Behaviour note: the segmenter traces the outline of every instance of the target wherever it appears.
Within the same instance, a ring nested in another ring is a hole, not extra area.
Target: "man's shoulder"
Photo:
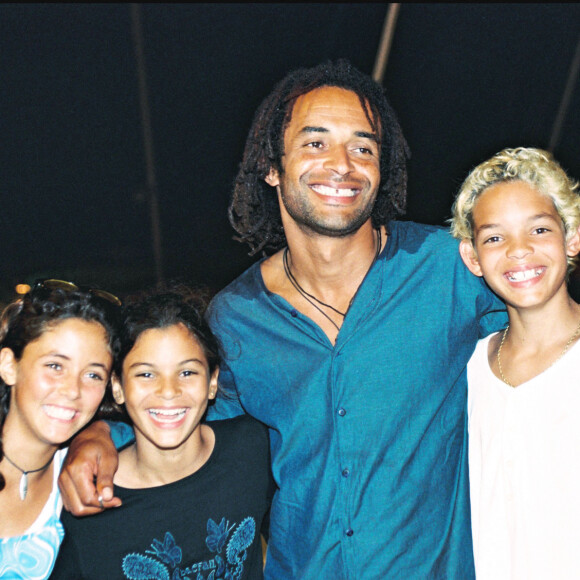
[[[395,250],[406,250],[412,252],[432,252],[436,250],[439,252],[448,252],[457,259],[459,257],[458,248],[458,241],[451,234],[448,228],[441,226],[424,224],[411,221],[392,221],[386,226]]]
[[[238,294],[249,289],[252,289],[259,285],[260,273],[260,267],[263,260],[259,260],[253,264],[220,291],[217,293],[212,302],[216,300],[220,300],[227,296],[234,294]]]
[[[387,231],[411,237],[417,236],[421,238],[433,236],[437,238],[454,240],[448,228],[440,225],[432,225],[420,223],[412,221],[402,220],[388,222]]]
[[[260,267],[261,261],[255,263],[251,266],[219,292],[215,295],[209,304],[207,314],[210,321],[214,320],[219,312],[237,302],[244,302],[248,300],[255,300],[260,291],[264,288],[261,279]]]

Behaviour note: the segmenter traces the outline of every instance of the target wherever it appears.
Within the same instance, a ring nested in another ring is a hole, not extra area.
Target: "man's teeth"
[[[60,406],[45,405],[44,410],[47,415],[52,418],[63,420],[71,420],[75,416],[76,412],[74,409],[59,407]]]
[[[179,420],[186,412],[186,408],[179,408],[175,409],[148,409],[148,411],[156,420],[170,422]]]
[[[312,189],[321,195],[329,197],[352,197],[356,195],[358,191],[357,189],[337,189],[322,185],[313,185]]]
[[[544,268],[538,268],[536,269],[532,269],[524,271],[510,272],[507,273],[507,278],[511,281],[516,282],[525,281],[533,278],[539,276],[542,272]]]

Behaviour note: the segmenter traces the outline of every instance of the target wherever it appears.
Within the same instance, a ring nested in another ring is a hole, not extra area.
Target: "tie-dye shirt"
[[[59,519],[62,508],[62,502],[58,488],[58,476],[67,451],[63,449],[55,454],[53,466],[53,489],[44,507],[34,523],[22,535],[0,539],[0,579],[7,580],[25,579],[30,580],[44,580],[48,577],[54,565],[59,548],[64,536],[64,531]]]

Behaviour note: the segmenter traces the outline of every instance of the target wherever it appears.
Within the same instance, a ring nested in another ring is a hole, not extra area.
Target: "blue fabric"
[[[460,260],[456,242],[444,229],[405,222],[391,222],[387,244],[358,291],[334,346],[318,326],[264,286],[258,262],[214,298],[209,311],[209,321],[225,347],[226,361],[220,372],[220,384],[235,397],[219,399],[209,412],[211,419],[247,412],[270,428],[273,474],[279,486],[272,505],[270,536],[265,576],[274,580],[419,578],[466,579],[474,577],[469,511],[466,433],[466,366],[477,340],[504,325],[506,317],[503,307],[480,279],[470,274]]]
[[[125,423],[120,422],[106,421],[110,428],[112,441],[117,449],[120,449],[129,443],[131,443],[135,440],[133,429],[132,427]]]

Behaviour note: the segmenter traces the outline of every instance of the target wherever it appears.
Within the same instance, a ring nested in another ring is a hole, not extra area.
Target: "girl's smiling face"
[[[200,422],[207,408],[209,400],[216,397],[218,370],[211,374],[205,354],[195,337],[182,323],[167,327],[151,329],[142,332],[123,362],[122,383],[113,377],[113,392],[117,403],[124,403],[134,426],[137,445],[152,445],[160,449],[174,449],[184,444],[199,442]]]
[[[566,292],[567,256],[575,255],[580,248],[578,231],[566,240],[563,222],[551,199],[523,181],[507,181],[491,186],[480,195],[473,209],[474,240],[472,244],[466,240],[461,241],[461,251],[464,261],[473,274],[484,277],[489,286],[509,305],[516,307],[533,307],[542,305],[559,292]]]
[[[20,360],[16,360],[11,349],[5,347],[0,353],[0,373],[6,384],[11,385],[10,406],[4,429],[10,432],[12,440],[30,442],[32,438],[52,446],[57,446],[66,441],[89,422],[97,410],[105,393],[111,371],[112,359],[105,330],[99,323],[76,318],[69,318],[49,325],[39,338],[31,342],[24,348]]]

